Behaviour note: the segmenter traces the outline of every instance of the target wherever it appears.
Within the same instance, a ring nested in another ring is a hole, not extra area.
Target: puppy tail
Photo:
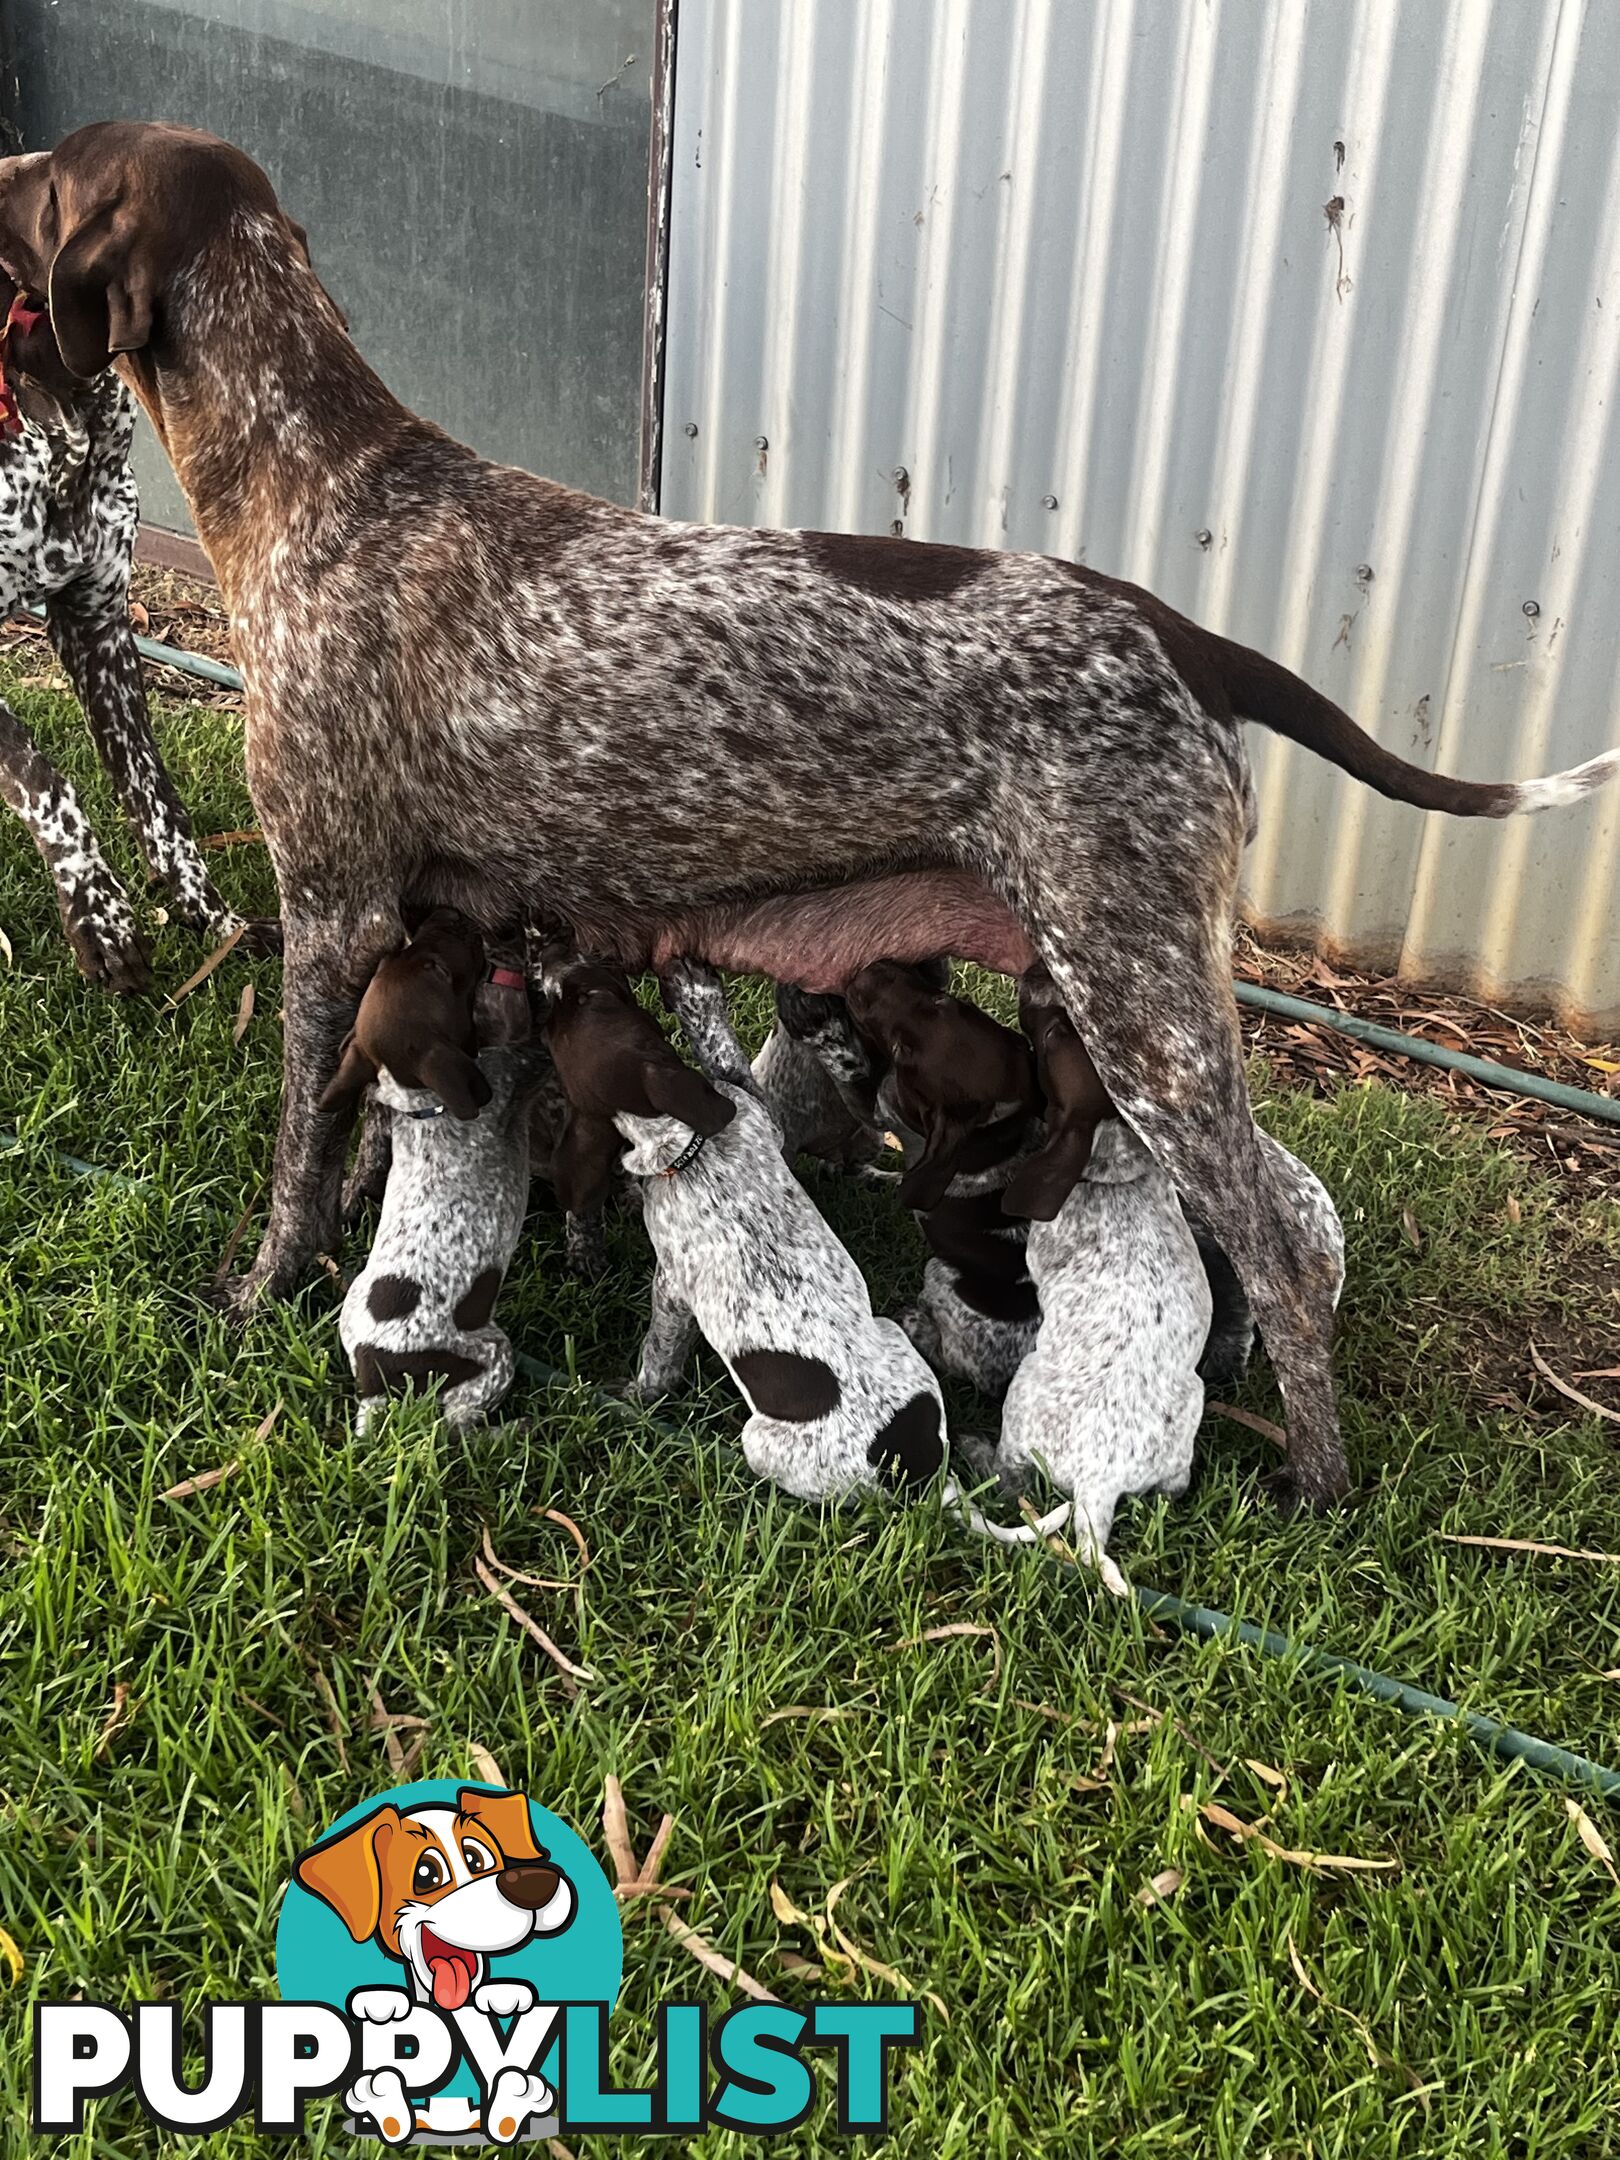
[[[1288,669],[1260,653],[1207,632],[1207,650],[1236,713],[1304,747],[1390,799],[1455,816],[1497,818],[1568,806],[1606,785],[1620,773],[1620,750],[1613,750],[1566,770],[1524,782],[1472,782],[1425,770],[1384,749],[1343,710]]]

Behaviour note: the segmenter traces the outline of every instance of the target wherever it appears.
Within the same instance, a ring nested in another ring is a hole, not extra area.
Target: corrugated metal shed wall
[[[1199,619],[1285,659],[1406,756],[1469,776],[1517,777],[1576,761],[1620,741],[1620,7],[1597,0],[791,0],[680,0],[661,508],[672,517],[874,530],[1067,554],[1147,584]],[[1246,872],[1252,912],[1265,923],[1316,928],[1325,944],[1620,1024],[1620,800],[1485,830],[1387,805],[1300,751],[1255,734],[1263,823]]]

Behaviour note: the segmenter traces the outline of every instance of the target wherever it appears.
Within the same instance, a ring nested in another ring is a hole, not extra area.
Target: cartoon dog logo
[[[526,1795],[469,1788],[459,1790],[454,1804],[425,1804],[402,1811],[390,1803],[299,1857],[293,1879],[337,1913],[354,1942],[371,1941],[403,1967],[406,1986],[358,1989],[349,2001],[353,2016],[380,2024],[406,2017],[413,2005],[430,2003],[448,2017],[468,2005],[492,2017],[512,2017],[533,2006],[536,1992],[526,1979],[493,1977],[489,1961],[540,1936],[555,1936],[570,1925],[578,1904],[573,1886],[534,1838]],[[415,2130],[439,2127],[414,2113],[400,2071],[388,2069],[358,2080],[344,2096],[352,2114],[370,2118],[388,2143],[403,2143]],[[545,2080],[504,2071],[486,2112],[486,2132],[502,2144],[512,2141],[530,2115],[548,2111],[555,2099]]]

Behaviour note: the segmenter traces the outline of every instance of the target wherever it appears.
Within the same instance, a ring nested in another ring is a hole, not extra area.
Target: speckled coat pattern
[[[478,1062],[493,1092],[490,1102],[469,1122],[447,1115],[431,1091],[401,1087],[384,1071],[376,1082],[377,1099],[386,1112],[393,1151],[377,1231],[364,1269],[349,1287],[340,1316],[340,1335],[362,1395],[356,1426],[363,1433],[384,1404],[388,1390],[412,1378],[419,1389],[440,1381],[442,1415],[456,1429],[483,1422],[509,1389],[515,1368],[511,1342],[492,1319],[496,1298],[521,1232],[529,1195],[529,1086],[537,1056],[531,1046],[482,1050]]]
[[[42,292],[60,251],[117,211],[116,240],[95,257],[100,288],[73,324],[85,371],[108,358],[105,325],[137,289],[149,307],[122,339],[118,363],[158,426],[226,595],[247,688],[247,774],[280,884],[286,937],[284,1098],[269,1224],[234,1304],[290,1289],[337,1229],[348,1113],[316,1107],[375,959],[398,944],[407,901],[452,900],[486,927],[532,918],[567,924],[578,948],[638,966],[683,952],[836,991],[868,961],[951,952],[1013,974],[1044,960],[1112,1098],[1213,1230],[1242,1280],[1286,1398],[1291,1496],[1320,1505],[1348,1489],[1331,1375],[1332,1267],[1276,1184],[1250,1115],[1230,967],[1230,920],[1252,802],[1241,720],[1275,728],[1400,801],[1492,817],[1577,800],[1616,771],[1613,756],[1536,783],[1461,783],[1402,762],[1286,669],[1092,568],[1044,558],[868,538],[669,524],[486,461],[402,407],[362,358],[263,172],[234,147],[182,128],[102,122],[45,155],[0,160],[0,254]]]
[[[1211,1287],[1213,1307],[1209,1336],[1198,1368],[1207,1385],[1227,1385],[1242,1377],[1248,1366],[1255,1340],[1255,1321],[1235,1271],[1196,1209],[1183,1202]],[[1299,1220],[1302,1236],[1328,1256],[1331,1268],[1330,1290],[1336,1309],[1344,1282],[1344,1234],[1337,1208],[1319,1176],[1271,1135],[1261,1131],[1260,1148],[1273,1173],[1278,1190],[1287,1197]]]
[[[799,1039],[778,1020],[753,1062],[753,1080],[782,1132],[783,1151],[790,1161],[802,1153],[841,1168],[870,1162],[877,1152],[878,1136],[850,1110],[812,1041]]]
[[[224,936],[236,921],[210,881],[152,736],[140,664],[128,613],[128,590],[139,511],[129,455],[136,406],[124,385],[108,370],[74,393],[46,395],[24,389],[23,426],[15,435],[0,435],[0,617],[43,603],[50,638],[71,680],[135,836],[148,874],[191,928]],[[65,932],[85,976],[115,991],[140,987],[149,974],[134,914],[69,782],[50,765],[7,705],[0,701],[0,798],[24,822],[52,879]]]
[[[803,1500],[833,1500],[890,1482],[885,1465],[919,1483],[943,1463],[944,1416],[937,1381],[896,1323],[874,1316],[864,1277],[784,1161],[778,1130],[757,1098],[743,1087],[717,1081],[737,1105],[737,1115],[684,1169],[664,1176],[693,1140],[690,1129],[670,1119],[617,1119],[628,1145],[624,1167],[642,1181],[644,1221],[657,1258],[653,1314],[636,1388],[646,1400],[669,1391],[685,1367],[698,1328],[729,1368],[752,1412],[740,1438],[749,1467]],[[757,1375],[760,1352],[786,1360],[785,1387]],[[808,1415],[773,1415],[796,1393]]]
[[[1005,1486],[1020,1490],[1037,1468],[1072,1499],[1075,1549],[1089,1565],[1101,1567],[1120,1498],[1159,1491],[1179,1495],[1188,1485],[1205,1392],[1195,1370],[1210,1327],[1211,1296],[1203,1264],[1171,1182],[1124,1120],[1115,1118],[1099,1126],[1087,1172],[1053,1222],[1031,1224],[1026,1257],[1040,1295],[1040,1335],[1009,1387],[995,1460]]]

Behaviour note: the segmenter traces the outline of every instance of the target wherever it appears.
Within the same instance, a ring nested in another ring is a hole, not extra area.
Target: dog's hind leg
[[[1341,1499],[1350,1484],[1337,1421],[1331,1362],[1338,1263],[1320,1226],[1305,1219],[1265,1152],[1250,1110],[1230,968],[1230,911],[1243,825],[1227,823],[1212,773],[1209,792],[1191,803],[1174,851],[1159,863],[1157,879],[1101,871],[1117,855],[1125,862],[1144,840],[1123,818],[1092,843],[1098,852],[1067,860],[1057,819],[1043,820],[1042,845],[1022,866],[1023,914],[1109,1094],[1211,1232],[1237,1271],[1284,1395],[1291,1446],[1279,1494],[1316,1507]]]
[[[446,1424],[456,1431],[465,1431],[487,1422],[490,1411],[506,1396],[515,1375],[515,1356],[511,1342],[502,1329],[491,1325],[456,1339],[446,1346],[458,1355],[481,1362],[482,1370],[475,1376],[456,1383],[442,1391],[441,1408]]]

